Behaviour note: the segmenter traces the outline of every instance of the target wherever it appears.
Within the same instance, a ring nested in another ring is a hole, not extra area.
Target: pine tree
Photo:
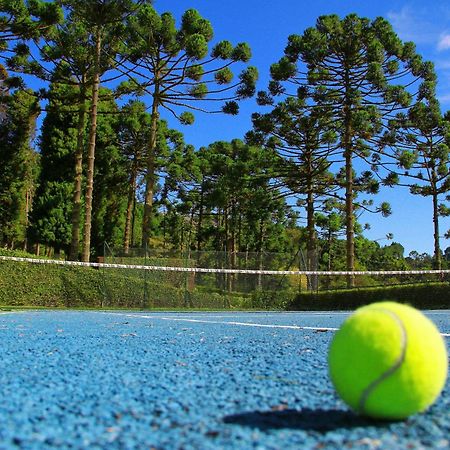
[[[398,114],[392,122],[394,131],[386,136],[386,145],[389,149],[389,155],[391,159],[389,182],[398,184],[400,182],[409,187],[412,194],[431,198],[432,204],[433,235],[434,245],[434,267],[439,270],[442,268],[442,252],[440,246],[440,217],[450,216],[450,209],[445,205],[444,200],[448,200],[448,192],[450,188],[450,174],[449,170],[450,156],[450,117],[443,118],[439,103],[435,96],[435,82],[430,82],[423,86],[419,93],[420,101],[410,108],[406,114]],[[401,170],[392,169],[392,159]]]
[[[52,84],[49,90],[47,112],[43,121],[39,143],[41,169],[39,176],[36,199],[31,216],[31,221],[29,233],[32,240],[36,245],[43,244],[58,251],[63,250],[68,256],[71,240],[71,222],[72,204],[70,200],[73,189],[73,174],[74,158],[77,146],[77,115],[75,110],[65,107],[71,99],[77,97],[77,91],[75,86]]]
[[[26,229],[28,225],[28,216],[32,204],[38,167],[38,158],[31,146],[31,142],[35,131],[35,124],[39,111],[37,103],[32,91],[18,90],[6,98],[4,117],[0,124],[0,243],[10,248],[20,247],[25,248],[27,244],[26,239]]]
[[[304,98],[289,98],[275,105],[270,113],[263,114],[255,113],[252,116],[254,131],[247,133],[247,141],[254,142],[273,148],[277,152],[278,160],[273,165],[272,175],[285,190],[285,196],[297,196],[297,206],[304,206],[306,212],[307,234],[307,266],[309,270],[317,270],[317,237],[315,217],[321,206],[328,198],[336,196],[337,187],[335,178],[330,170],[336,162],[336,134],[333,124],[325,111],[316,108],[312,110]],[[259,103],[263,105],[273,104],[273,98],[265,92],[258,93]]]
[[[407,89],[433,76],[431,64],[423,62],[412,43],[403,44],[385,19],[379,18],[372,21],[352,14],[342,19],[335,15],[318,17],[316,27],[307,29],[303,34],[290,36],[284,57],[271,67],[272,82],[269,88],[271,95],[284,94],[293,86],[298,89],[293,95],[305,98],[305,93],[322,109],[326,111],[338,130],[338,141],[344,160],[344,166],[339,177],[345,194],[347,270],[353,271],[355,267],[354,237],[355,231],[355,208],[357,192],[378,193],[379,185],[371,170],[364,171],[359,179],[355,178],[354,160],[359,159],[373,165],[371,158],[378,140],[395,113],[410,106],[414,96]],[[378,210],[384,215],[390,212],[388,204],[382,204]],[[348,284],[353,286],[354,276],[348,276]]]
[[[137,15],[130,18],[128,45],[129,57],[136,67],[134,71],[136,78],[128,83],[151,97],[151,124],[149,145],[147,157],[147,168],[142,243],[147,246],[150,236],[150,224],[153,211],[153,201],[156,182],[154,176],[155,154],[158,124],[162,107],[184,124],[192,124],[194,117],[191,111],[198,111],[234,114],[238,113],[238,101],[253,95],[258,71],[253,67],[249,67],[241,72],[238,80],[233,82],[234,75],[229,66],[248,62],[251,54],[248,44],[241,43],[234,47],[229,41],[223,41],[214,46],[208,58],[208,47],[213,35],[213,29],[209,21],[200,16],[196,10],[190,9],[183,14],[181,26],[177,29],[173,16],[169,13],[158,14],[149,4],[140,9]],[[211,102],[223,105],[215,110],[210,108]],[[127,70],[129,66],[124,66],[123,70]]]

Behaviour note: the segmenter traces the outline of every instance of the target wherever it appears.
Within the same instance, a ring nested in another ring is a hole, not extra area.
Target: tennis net
[[[412,292],[419,292],[418,286],[424,287],[438,285],[449,291],[450,270],[378,271],[341,272],[331,271],[282,270],[216,267],[197,267],[201,260],[193,258],[171,266],[161,264],[177,262],[172,259],[161,258],[157,261],[149,257],[143,264],[128,264],[139,260],[122,256],[115,257],[114,262],[108,261],[93,263],[0,256],[0,304],[7,305],[26,306],[129,308],[176,308],[239,309],[243,308],[266,309],[283,309],[293,304],[300,294],[307,294],[303,301],[310,301],[312,310],[318,295],[329,294],[330,298],[346,289],[349,274],[353,276],[356,293],[369,289],[378,290],[383,300],[399,294],[399,288],[408,288]],[[388,287],[398,291],[387,291]]]

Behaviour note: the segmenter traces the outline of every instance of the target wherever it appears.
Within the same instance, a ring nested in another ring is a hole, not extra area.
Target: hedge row
[[[11,306],[72,307],[100,307],[104,298],[99,271],[94,269],[77,267],[67,267],[10,262],[0,262],[0,304]]]
[[[420,309],[450,309],[450,283],[446,282],[433,282],[433,283],[367,288],[311,293],[303,293],[299,294],[290,302],[286,303],[286,309],[291,310],[352,310],[364,305],[379,301],[390,300],[408,304]]]
[[[94,268],[34,264],[18,262],[0,261],[0,306],[28,306],[57,308],[61,307],[76,308],[144,308],[228,308],[233,307],[237,308],[250,307],[250,302],[247,297],[233,294],[225,296],[219,293],[196,290],[188,293],[183,284],[173,277],[163,283],[152,277],[143,278],[142,273],[111,270],[104,271]]]
[[[360,306],[377,301],[392,300],[410,304],[421,309],[443,309],[450,308],[450,286],[448,282],[333,291],[314,293],[296,293],[292,291],[256,291],[250,294],[212,292],[204,288],[187,291],[183,282],[174,277],[164,281],[155,275],[143,279],[143,273],[118,271],[104,271],[93,268],[77,267],[69,267],[0,261],[0,306],[18,306],[88,308],[112,307],[133,308],[205,308],[218,309],[222,308],[272,310],[352,310]]]

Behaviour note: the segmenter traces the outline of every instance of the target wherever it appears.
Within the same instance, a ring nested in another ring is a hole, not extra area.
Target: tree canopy
[[[401,41],[387,20],[335,15],[320,16],[313,26],[287,37],[287,44],[279,59],[257,68],[251,65],[252,52],[243,35],[240,43],[214,39],[214,24],[194,9],[188,9],[179,17],[160,11],[149,0],[28,0],[4,1],[0,5],[0,241],[3,247],[62,253],[66,258],[88,260],[101,254],[104,243],[123,247],[127,254],[136,246],[175,250],[182,253],[210,251],[223,252],[231,265],[239,265],[238,253],[279,253],[299,262],[298,255],[306,253],[301,267],[319,269],[404,268],[431,265],[439,269],[447,265],[441,246],[443,216],[449,215],[449,114],[442,111],[436,96],[437,79],[433,66],[417,53],[414,43]],[[406,258],[400,242],[383,245],[365,238],[370,214],[390,215],[389,203],[376,200],[382,186],[431,199],[434,249],[432,258],[414,253]],[[194,148],[183,136],[183,126],[193,125],[206,114],[217,115],[217,127],[223,114],[237,117],[242,102],[256,95],[250,130],[244,135]],[[258,86],[258,71],[270,69],[268,86]],[[348,276],[348,286],[354,285],[354,276]]]

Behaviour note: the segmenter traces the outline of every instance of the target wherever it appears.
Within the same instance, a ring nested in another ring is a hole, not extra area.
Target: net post
[[[103,286],[102,287],[103,292],[101,306],[102,310],[105,307],[107,300],[106,277],[105,269],[103,267],[99,267],[100,272],[101,270]],[[106,251],[106,246],[107,244],[105,240],[103,243],[103,262],[107,262],[105,261]]]
[[[183,304],[185,308],[189,307],[190,305],[188,289],[188,273],[186,272],[184,273],[183,294]],[[184,253],[184,255],[182,251],[182,255],[183,267],[187,268],[189,263],[188,258],[189,260],[189,246]]]
[[[142,308],[143,310],[147,309],[148,303],[148,281],[147,270],[144,270],[144,285],[143,287],[144,291],[143,291]],[[144,245],[144,265],[147,266],[147,260],[148,246],[147,241]]]

